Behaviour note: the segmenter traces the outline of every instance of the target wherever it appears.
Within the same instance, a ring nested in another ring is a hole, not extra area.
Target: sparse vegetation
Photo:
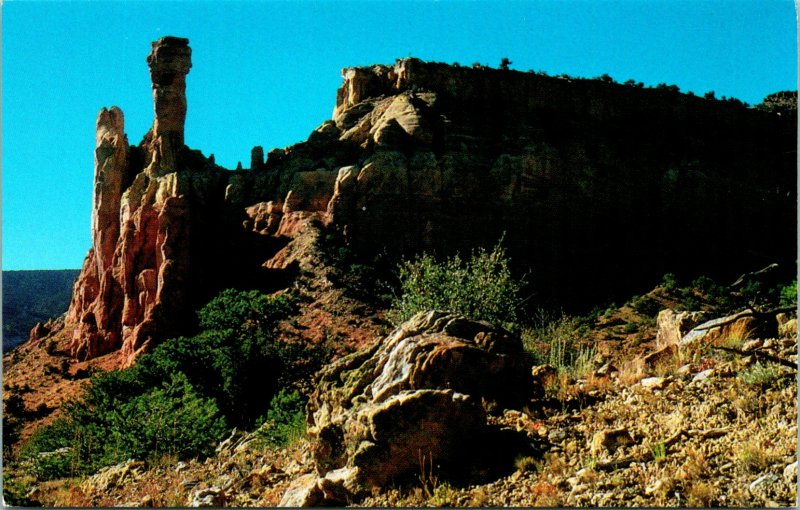
[[[781,114],[796,112],[797,110],[797,91],[780,91],[766,96],[762,102],[754,107],[755,108],[764,111]]]
[[[659,441],[654,443],[650,444],[650,448],[653,458],[654,462],[663,462],[666,458],[666,445],[664,441]]]
[[[515,466],[518,471],[525,472],[534,472],[539,471],[541,466],[541,462],[532,457],[528,456],[518,457],[515,461]]]
[[[522,341],[526,349],[537,361],[548,364],[561,371],[577,377],[583,376],[592,369],[592,361],[596,353],[594,346],[586,345],[581,338],[589,331],[584,321],[579,318],[562,313],[556,316],[541,311],[535,325],[522,331]]]
[[[739,373],[739,378],[747,384],[753,386],[764,388],[771,386],[783,375],[776,363],[765,363],[757,362]]]
[[[735,457],[737,467],[744,472],[749,473],[757,473],[766,469],[769,465],[770,460],[769,456],[762,445],[755,441],[751,441],[743,445],[741,449],[736,452]]]
[[[779,286],[780,306],[786,307],[793,306],[797,306],[797,299],[798,295],[797,290],[797,280],[795,280],[791,283],[786,285]]]
[[[456,255],[439,262],[431,254],[424,254],[413,260],[402,263],[399,268],[399,277],[401,284],[400,296],[395,300],[389,316],[396,325],[401,323],[420,311],[436,309],[460,313],[474,319],[487,321],[493,324],[514,329],[517,323],[521,302],[520,296],[522,285],[520,279],[514,277],[509,268],[509,260],[500,242],[490,251],[477,249],[467,261]]]

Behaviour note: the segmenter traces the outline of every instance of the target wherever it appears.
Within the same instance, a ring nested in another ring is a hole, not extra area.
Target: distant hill
[[[72,291],[72,286],[80,270],[46,270],[2,271],[2,305],[3,349],[8,350],[27,340],[29,332],[35,324],[63,314],[68,308]]]

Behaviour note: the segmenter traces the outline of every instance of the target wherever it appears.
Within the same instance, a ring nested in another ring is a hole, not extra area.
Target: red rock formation
[[[275,289],[289,283],[289,258],[278,252],[315,216],[323,220],[361,255],[381,253],[397,258],[422,250],[467,253],[474,247],[494,244],[502,236],[518,272],[529,272],[540,296],[574,304],[591,304],[628,295],[657,281],[666,272],[723,277],[775,261],[793,263],[796,258],[794,238],[784,233],[796,231],[795,118],[749,109],[740,104],[707,100],[667,90],[645,89],[592,80],[563,79],[516,71],[466,68],[405,59],[393,65],[346,69],[331,121],[324,122],[305,142],[269,152],[265,163],[260,146],[252,150],[250,170],[227,171],[184,145],[185,79],[192,63],[187,39],[167,37],[155,42],[149,57],[156,120],[140,146],[128,146],[119,109],[102,110],[98,119],[92,245],[75,289],[65,326],[74,333],[70,351],[81,360],[121,348],[129,361],[155,341],[188,332],[195,310],[221,289],[232,287]]]
[[[170,321],[181,321],[187,307],[185,280],[188,274],[190,225],[187,192],[191,193],[189,177],[178,172],[183,146],[183,124],[186,112],[185,76],[191,66],[188,40],[168,37],[155,41],[148,61],[151,71],[155,112],[154,125],[141,148],[130,149],[124,131],[123,114],[117,107],[101,110],[97,122],[94,202],[92,226],[93,245],[83,265],[65,322],[73,331],[71,353],[79,359],[91,358],[118,349],[130,360],[148,345],[159,327],[166,327]],[[147,168],[131,168],[131,162],[136,159]]]

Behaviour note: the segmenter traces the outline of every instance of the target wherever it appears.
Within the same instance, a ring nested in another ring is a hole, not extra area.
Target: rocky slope
[[[149,58],[155,110],[154,126],[138,146],[128,144],[120,109],[102,109],[97,122],[92,246],[76,286],[66,322],[72,356],[83,360],[120,349],[127,364],[154,342],[192,329],[192,311],[224,287],[279,289],[296,276],[292,268],[273,258],[311,216],[317,217],[363,258],[381,252],[393,260],[423,249],[446,253],[494,243],[502,237],[519,272],[530,272],[538,299],[581,306],[637,291],[666,272],[730,277],[744,267],[776,261],[793,268],[795,243],[785,232],[795,230],[795,117],[746,108],[740,103],[702,99],[667,89],[646,89],[595,80],[565,79],[504,70],[469,68],[404,59],[393,65],[345,69],[332,118],[297,145],[264,153],[261,147],[253,148],[250,170],[228,171],[184,145],[185,86],[192,59],[187,39],[168,37],[155,42]],[[735,250],[736,258],[718,256]]]
[[[796,322],[785,322],[776,338],[758,337],[729,328],[701,342],[683,345],[655,365],[643,362],[656,351],[654,336],[652,348],[634,355],[638,342],[633,337],[618,343],[614,354],[598,354],[584,370],[564,372],[536,365],[524,384],[505,385],[512,392],[500,398],[491,391],[495,379],[470,376],[480,358],[491,359],[501,379],[518,376],[502,355],[514,350],[514,338],[492,337],[493,327],[445,314],[431,313],[419,316],[381,340],[327,368],[309,410],[310,436],[280,450],[263,445],[257,433],[234,433],[218,446],[216,455],[203,461],[178,462],[170,457],[151,462],[129,461],[85,479],[52,481],[39,486],[31,496],[45,505],[162,506],[253,506],[343,504],[363,506],[791,506],[797,501],[797,410],[796,369],[762,361],[766,355],[797,364]],[[381,463],[395,471],[392,480],[378,480],[367,475]],[[459,370],[435,370],[438,361],[454,359]],[[613,327],[598,320],[588,333],[596,335]],[[329,442],[337,435],[322,425],[338,427],[349,440]],[[745,354],[737,356],[713,347],[735,345]],[[436,405],[415,406],[431,396],[446,396]],[[430,414],[442,406],[454,406],[450,414]],[[437,453],[433,462],[424,454],[412,465],[421,450]],[[377,484],[369,490],[356,489],[368,480]],[[610,315],[623,316],[631,313],[624,306]],[[459,458],[455,467],[444,462],[451,456]],[[466,413],[470,420],[450,423]]]

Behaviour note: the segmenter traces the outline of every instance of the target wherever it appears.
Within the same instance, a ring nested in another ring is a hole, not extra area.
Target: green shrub
[[[198,313],[201,329],[208,330],[268,329],[274,326],[276,322],[285,318],[293,311],[292,301],[286,296],[267,296],[256,290],[246,291],[241,291],[234,289],[226,289],[202,308]]]
[[[225,433],[226,425],[213,400],[198,395],[185,376],[180,372],[173,374],[158,387],[149,389],[140,388],[141,393],[137,394],[123,383],[135,369],[107,373],[97,379],[98,384],[89,387],[85,399],[65,405],[66,417],[39,429],[25,445],[21,456],[33,465],[36,476],[42,480],[91,473],[102,467],[121,462],[129,458],[145,459],[170,453],[184,459],[211,454],[215,445]],[[118,398],[108,393],[110,387],[124,387],[127,397]]]
[[[17,387],[5,390],[6,396],[3,401],[2,435],[3,449],[3,458],[5,459],[10,456],[13,445],[19,440],[25,415],[24,400]]]
[[[779,287],[780,301],[780,306],[784,307],[795,306],[797,305],[797,282],[796,280],[791,283],[787,285],[783,285]]]
[[[505,251],[499,243],[489,252],[481,248],[474,252],[469,260],[462,260],[458,255],[439,262],[431,254],[423,254],[414,260],[402,263],[399,268],[399,276],[401,283],[401,296],[394,301],[389,317],[396,325],[401,323],[420,311],[436,309],[460,313],[477,320],[484,320],[497,325],[513,327],[516,323],[521,304],[520,293],[522,282],[512,276]]]
[[[739,372],[739,378],[749,385],[759,387],[763,389],[771,386],[784,375],[780,370],[778,365],[774,363],[764,363],[758,362]]]
[[[637,296],[631,299],[629,303],[631,307],[638,313],[647,317],[655,317],[661,309],[661,305],[656,301],[646,295],[644,296]]]
[[[305,350],[289,347],[277,340],[276,328],[279,321],[287,317],[293,309],[291,300],[284,296],[267,296],[255,291],[240,291],[228,289],[212,300],[198,312],[201,326],[206,330],[192,337],[182,337],[162,343],[149,355],[142,358],[138,364],[143,384],[151,385],[177,371],[183,372],[191,383],[204,395],[214,399],[230,424],[239,427],[250,427],[265,410],[270,396],[274,394],[295,360],[305,354]]]
[[[638,331],[639,326],[634,322],[626,322],[623,327],[623,332],[627,334],[633,333]]]
[[[44,427],[37,429],[23,447],[20,454],[23,461],[30,464],[36,477],[44,480],[74,475],[80,468],[77,452],[73,447],[77,431],[71,421],[61,418]]]
[[[672,273],[668,273],[663,276],[661,284],[662,288],[666,291],[670,292],[676,290],[678,287],[678,281],[676,275]]]
[[[305,434],[305,403],[298,392],[282,389],[273,397],[264,423],[258,430],[258,434],[269,446],[278,447],[287,446]]]

